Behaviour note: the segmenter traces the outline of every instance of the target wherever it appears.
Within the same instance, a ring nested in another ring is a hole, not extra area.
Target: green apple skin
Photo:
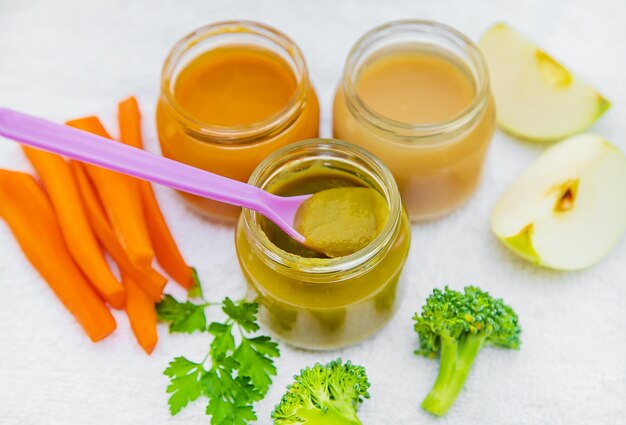
[[[592,134],[584,134],[569,138],[552,146],[536,159],[502,194],[493,211],[491,223],[493,233],[509,249],[534,264],[558,270],[576,270],[590,267],[605,258],[617,244],[626,230],[626,157],[618,148],[599,136]]]
[[[532,243],[532,224],[521,231],[521,232],[516,235],[504,238],[499,238],[509,249],[535,265],[541,265],[541,259],[535,250]]]
[[[529,132],[524,132],[508,126],[508,124],[497,117],[497,122],[500,129],[506,133],[518,139],[526,140],[531,142],[546,143],[552,143],[583,132],[593,125],[598,120],[610,109],[612,105],[610,101],[598,93],[597,96],[597,108],[595,113],[585,122],[576,127],[569,131],[547,136],[542,136]]]

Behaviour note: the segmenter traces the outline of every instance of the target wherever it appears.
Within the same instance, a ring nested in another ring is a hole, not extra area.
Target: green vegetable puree
[[[385,199],[375,189],[363,187],[344,187],[324,190],[315,194],[301,205],[296,215],[295,222],[295,227],[305,238],[305,244],[331,257],[339,257],[349,255],[358,251],[365,247],[381,232],[389,217],[389,208]]]
[[[373,333],[389,320],[395,307],[397,283],[408,252],[410,241],[410,228],[408,218],[403,211],[401,221],[384,256],[362,273],[346,278],[339,273],[330,281],[311,280],[305,275],[285,275],[260,259],[251,246],[242,225],[238,225],[236,242],[239,261],[255,300],[260,303],[259,318],[275,335],[296,346],[316,349],[341,347],[360,340]],[[326,251],[328,255],[297,242],[280,230],[275,224],[261,216],[257,216],[260,229],[276,247],[295,256],[299,267],[322,267],[330,261],[328,256],[353,252],[372,241],[384,226],[390,213],[384,199],[359,176],[336,168],[323,160],[305,167],[284,171],[264,188],[277,195],[292,196],[313,193],[308,206],[300,215],[311,215],[301,223],[310,227],[307,244],[313,239],[312,232],[327,245],[333,245],[335,249]],[[350,216],[341,218],[332,205],[337,198],[351,200],[340,215]],[[317,215],[345,223],[338,226],[326,226],[323,221],[313,222],[313,217]],[[364,235],[345,228],[353,226],[363,230]]]
[[[306,258],[325,258],[347,255],[357,251],[373,240],[383,228],[388,218],[389,210],[385,199],[374,189],[365,186],[363,182],[355,176],[318,165],[285,177],[266,188],[269,192],[282,196],[294,196],[313,193],[314,195],[302,204],[296,218],[296,229],[307,238],[304,246],[287,235],[268,219],[261,218],[260,222],[262,229],[274,244],[285,251]],[[350,226],[337,226],[333,223],[339,221]],[[368,234],[363,236],[357,232],[367,230]],[[356,216],[360,216],[356,223],[352,223]]]

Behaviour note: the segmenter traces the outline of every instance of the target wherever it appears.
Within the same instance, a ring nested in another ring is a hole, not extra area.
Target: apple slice
[[[491,27],[483,36],[479,44],[487,60],[490,72],[492,87],[496,102],[498,123],[503,130],[521,138],[540,141],[548,141],[557,140],[583,131],[596,121],[610,106],[610,102],[591,86],[573,74],[557,61],[527,38],[502,22]]]
[[[626,156],[617,148],[601,137],[593,134],[584,134],[569,138],[549,148],[518,177],[502,195],[493,212],[492,229],[496,236],[510,249],[534,263],[555,269],[570,270],[586,268],[598,262],[610,252],[626,229]]]

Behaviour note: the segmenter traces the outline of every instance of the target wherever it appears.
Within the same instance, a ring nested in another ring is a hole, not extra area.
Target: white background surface
[[[360,409],[362,421],[367,425],[442,424],[626,424],[626,242],[622,242],[607,260],[590,270],[569,274],[538,269],[509,254],[489,233],[488,218],[499,193],[544,147],[520,142],[498,133],[491,148],[482,187],[468,205],[442,220],[413,226],[413,244],[404,275],[407,291],[393,322],[375,337],[352,348],[333,353],[309,353],[282,346],[283,356],[278,362],[279,374],[265,401],[258,404],[259,424],[270,424],[269,413],[294,373],[303,366],[341,356],[368,367],[372,398]],[[172,43],[194,28],[219,19],[248,18],[274,25],[292,37],[303,50],[322,103],[322,135],[330,136],[331,97],[349,48],[362,33],[381,22],[402,18],[430,18],[452,25],[475,39],[493,22],[504,19],[522,29],[577,72],[591,80],[613,103],[613,107],[593,129],[626,150],[626,91],[625,76],[626,4],[622,1],[566,1],[415,1],[212,1],[61,1],[0,0],[0,104],[61,121],[86,114],[99,113],[112,130],[117,99],[136,93],[143,107],[148,148],[157,152],[153,118],[161,63]],[[161,341],[152,357],[147,357],[136,344],[124,316],[117,314],[119,330],[100,345],[91,344],[23,257],[5,225],[0,223],[0,419],[2,425],[45,424],[144,424],[209,423],[199,402],[172,419],[167,409],[166,378],[161,374],[170,359],[180,354],[201,360],[210,341],[206,335],[172,336],[160,327]],[[433,287],[447,284],[459,288],[472,282],[502,297],[517,309],[523,326],[523,348],[518,352],[484,348],[456,405],[445,419],[435,420],[419,409],[419,404],[434,381],[439,362],[413,356],[416,343],[411,318]],[[244,293],[244,282],[237,265],[231,228],[202,221],[187,211],[171,191],[159,187],[158,194],[167,217],[187,259],[198,268],[209,298],[238,297]],[[17,145],[2,139],[0,143],[0,167],[30,170]]]

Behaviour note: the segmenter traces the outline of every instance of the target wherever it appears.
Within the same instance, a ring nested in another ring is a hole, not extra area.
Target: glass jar
[[[249,21],[230,21],[207,25],[187,35],[172,48],[165,62],[162,73],[161,91],[156,114],[158,134],[163,156],[231,178],[243,181],[247,181],[255,167],[273,151],[291,142],[319,136],[319,105],[316,93],[310,82],[304,58],[296,44],[284,34],[266,25]],[[176,92],[179,76],[188,68],[195,66],[193,61],[201,56],[231,48],[270,55],[286,67],[286,72],[292,73],[295,89],[291,98],[282,110],[257,122],[235,125],[216,125],[200,119],[182,106]],[[239,212],[239,208],[187,194],[182,195],[199,211],[213,218],[234,222]]]
[[[463,34],[445,25],[429,21],[409,20],[392,22],[373,29],[356,42],[346,61],[343,77],[335,95],[333,125],[334,137],[358,144],[378,156],[391,170],[397,182],[405,205],[412,220],[420,220],[441,216],[463,204],[475,191],[479,182],[486,154],[495,129],[495,112],[493,98],[490,91],[486,62],[477,46]],[[449,62],[467,78],[472,91],[466,106],[450,118],[432,122],[407,122],[390,118],[378,112],[363,99],[358,89],[359,78],[364,69],[387,55],[398,52],[429,55]]]
[[[410,242],[410,224],[392,175],[380,161],[362,149],[339,141],[316,139],[293,144],[274,153],[259,165],[249,180],[250,184],[269,190],[284,179],[297,179],[299,175],[310,175],[312,169],[321,176],[342,175],[354,180],[360,185],[374,188],[387,200],[390,210],[389,219],[381,232],[372,243],[354,254],[336,258],[308,258],[285,251],[274,244],[263,229],[260,215],[248,209],[243,210],[236,229],[236,246],[241,269],[249,284],[250,294],[260,305],[259,318],[272,333],[289,344],[309,349],[332,349],[353,344],[373,334],[389,321],[395,309],[399,278],[408,253]]]

